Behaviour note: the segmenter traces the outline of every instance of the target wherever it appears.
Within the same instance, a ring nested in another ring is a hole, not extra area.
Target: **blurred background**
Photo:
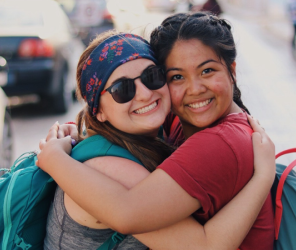
[[[45,137],[50,126],[56,121],[60,123],[75,121],[75,117],[83,104],[78,102],[75,97],[75,70],[80,55],[90,41],[98,34],[106,30],[115,28],[121,31],[127,31],[143,36],[148,40],[151,31],[160,24],[162,20],[173,13],[204,10],[211,11],[228,20],[231,24],[238,50],[237,65],[237,81],[242,93],[242,99],[254,117],[258,119],[276,145],[276,152],[296,146],[296,58],[295,48],[296,4],[291,0],[142,0],[0,0],[0,167],[9,167],[16,158],[25,152],[38,149],[39,140]],[[285,163],[292,160],[291,155],[279,162]]]

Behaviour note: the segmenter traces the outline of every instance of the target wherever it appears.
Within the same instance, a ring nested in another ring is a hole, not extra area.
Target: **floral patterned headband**
[[[157,61],[151,48],[147,41],[139,36],[132,34],[123,33],[108,38],[94,49],[85,62],[82,70],[81,85],[82,96],[88,104],[90,113],[94,116],[97,114],[99,101],[101,92],[104,90],[105,85],[113,71],[119,66],[129,61],[141,58],[145,58],[151,60],[157,64]]]

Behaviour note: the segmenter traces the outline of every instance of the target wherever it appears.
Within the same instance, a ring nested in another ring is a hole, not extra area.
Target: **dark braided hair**
[[[170,53],[176,41],[183,40],[198,39],[205,45],[211,47],[215,52],[219,58],[225,62],[227,69],[234,83],[233,100],[238,106],[250,114],[249,110],[244,105],[241,99],[241,92],[237,85],[236,80],[232,72],[231,67],[232,64],[235,60],[237,55],[234,40],[231,31],[231,25],[225,20],[207,12],[197,12],[195,13],[180,13],[172,15],[167,18],[156,28],[152,32],[150,38],[150,43],[156,54],[157,58],[161,64],[165,64],[166,59]]]

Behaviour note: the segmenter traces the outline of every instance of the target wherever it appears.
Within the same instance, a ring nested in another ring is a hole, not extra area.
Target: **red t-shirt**
[[[189,138],[167,159],[158,167],[163,170],[168,174],[185,190],[192,196],[200,201],[202,208],[196,211],[193,215],[202,225],[208,220],[237,194],[252,177],[254,161],[252,143],[250,134],[234,123],[239,123],[249,126],[246,115],[242,113],[239,114],[232,114],[221,120],[215,126],[206,129],[193,135]],[[273,250],[274,233],[273,210],[270,194],[253,226],[240,247],[241,250]]]
[[[179,117],[174,114],[171,111],[167,116],[163,124],[163,129],[165,133],[165,141],[170,144],[177,147],[181,145],[185,140],[185,138],[183,132],[182,126],[180,122]]]

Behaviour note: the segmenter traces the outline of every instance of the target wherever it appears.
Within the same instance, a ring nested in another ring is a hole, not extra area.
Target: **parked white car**
[[[0,57],[0,168],[8,168],[10,167],[12,163],[13,151],[13,144],[12,131],[11,120],[8,107],[8,100],[4,92],[1,87],[2,85],[6,84],[7,78],[7,68],[6,60],[2,57]],[[1,172],[0,170],[0,174],[1,176]]]

